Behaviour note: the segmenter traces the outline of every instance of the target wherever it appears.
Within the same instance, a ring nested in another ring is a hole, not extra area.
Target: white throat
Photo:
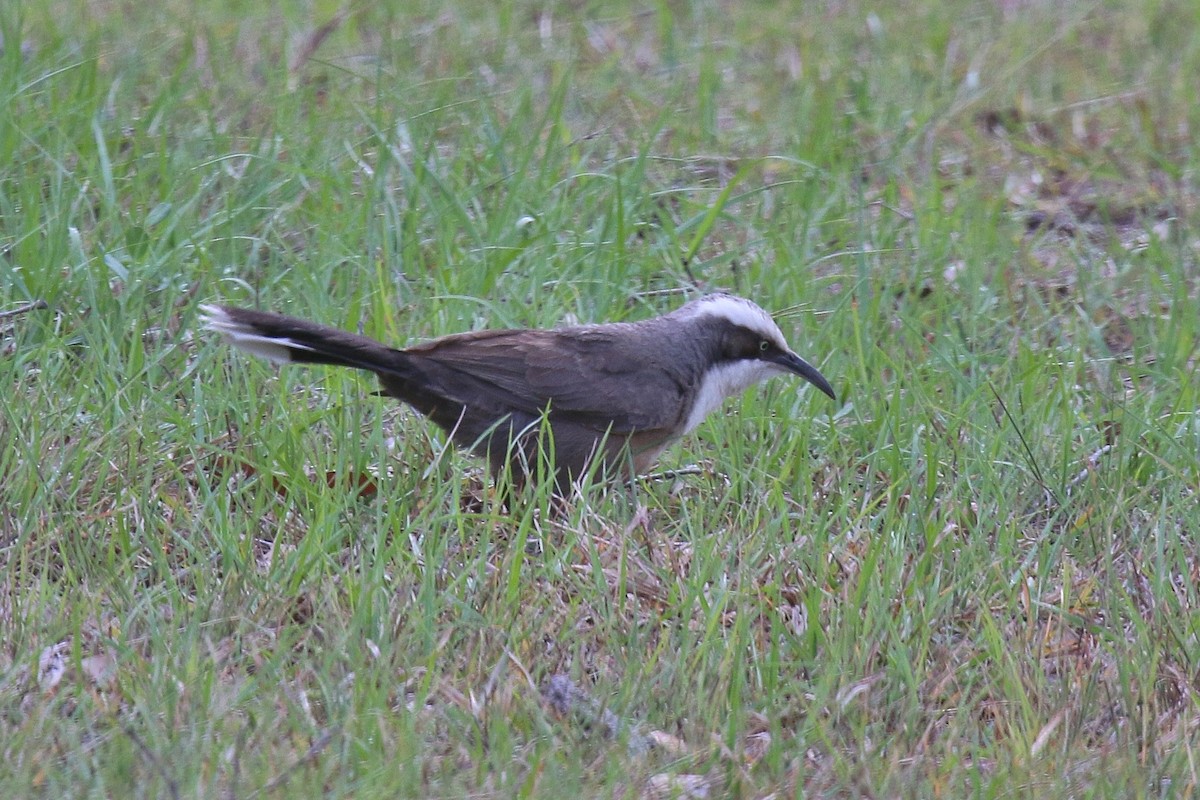
[[[704,374],[693,406],[684,426],[684,434],[693,430],[713,411],[719,408],[725,400],[739,394],[749,387],[765,380],[781,371],[778,367],[762,361],[752,360],[738,360],[711,368]]]

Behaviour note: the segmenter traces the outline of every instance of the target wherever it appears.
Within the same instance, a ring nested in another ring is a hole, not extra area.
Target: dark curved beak
[[[836,396],[831,386],[825,377],[812,365],[796,354],[786,350],[771,360],[776,364],[783,368],[800,376],[815,386],[836,402]]]

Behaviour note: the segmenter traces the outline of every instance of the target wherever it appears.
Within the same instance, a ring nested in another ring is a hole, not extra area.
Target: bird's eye
[[[770,345],[769,341],[765,339],[760,341],[758,349],[762,353],[766,353],[770,349]]]

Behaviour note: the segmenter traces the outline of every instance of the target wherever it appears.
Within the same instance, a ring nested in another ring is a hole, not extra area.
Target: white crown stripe
[[[782,349],[787,350],[787,345],[781,330],[769,314],[751,301],[735,296],[718,294],[709,296],[696,301],[680,309],[690,318],[707,317],[722,319],[735,325],[749,329],[769,339]]]

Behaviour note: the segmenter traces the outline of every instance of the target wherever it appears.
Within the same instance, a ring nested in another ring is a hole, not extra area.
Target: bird
[[[449,335],[399,350],[360,335],[278,313],[221,305],[203,305],[202,323],[237,348],[275,362],[344,366],[376,373],[384,394],[406,403],[446,433],[451,441],[485,459],[495,479],[506,474],[517,488],[542,475],[552,476],[560,495],[588,475],[607,481],[644,475],[668,446],[685,436],[728,399],[774,376],[794,373],[837,402],[834,389],[817,368],[793,352],[773,318],[753,301],[724,292],[697,298],[668,313],[641,321],[575,325],[550,329],[487,329]]]

